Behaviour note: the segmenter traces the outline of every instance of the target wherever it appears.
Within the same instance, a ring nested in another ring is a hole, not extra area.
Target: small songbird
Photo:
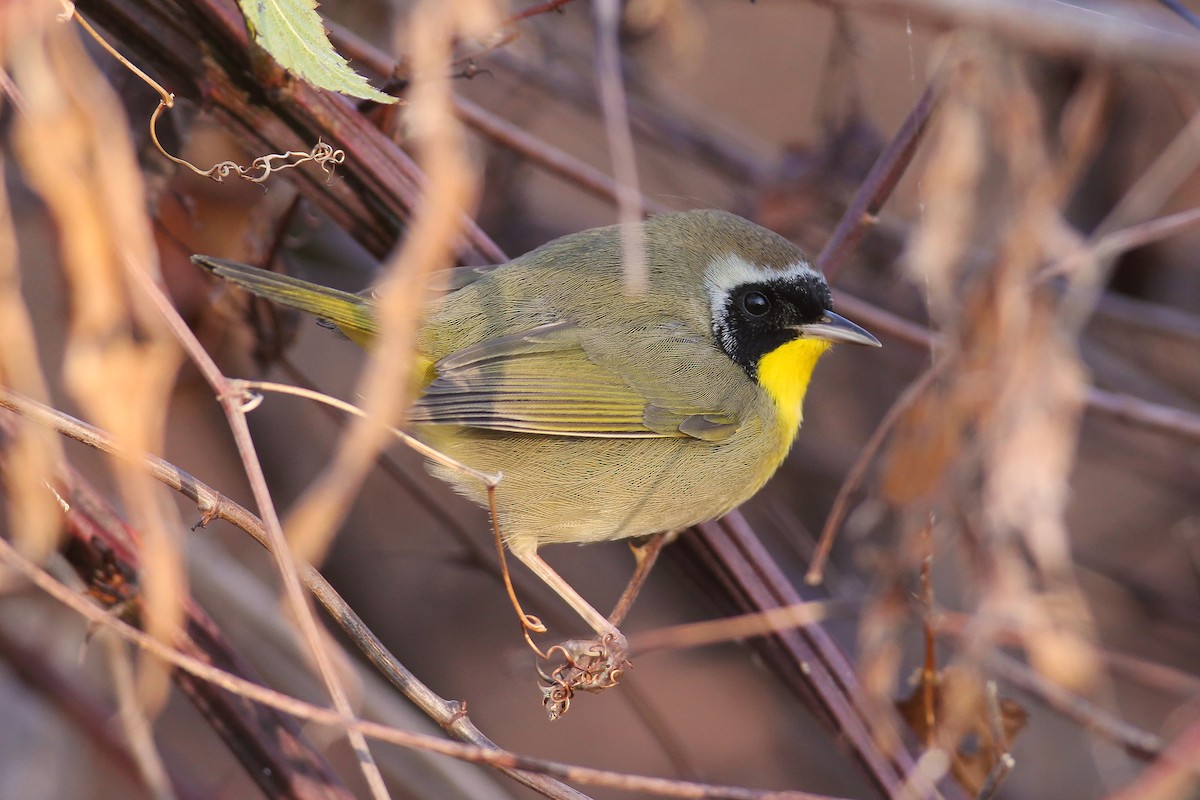
[[[424,443],[470,467],[504,476],[495,489],[495,520],[508,549],[557,591],[601,636],[616,630],[536,554],[542,544],[599,542],[679,529],[720,516],[750,498],[780,466],[799,430],[805,393],[819,357],[835,343],[880,346],[872,334],[833,312],[829,285],[798,247],[779,235],[727,212],[706,210],[660,215],[643,224],[648,285],[643,293],[624,291],[620,225],[567,235],[500,266],[449,270],[450,291],[430,303],[417,342],[420,393],[407,417],[412,433]],[[194,262],[264,298],[320,316],[361,346],[370,347],[377,330],[371,295],[347,293],[229,261],[194,255]],[[431,461],[431,471],[477,503],[487,504],[485,485],[461,471]]]

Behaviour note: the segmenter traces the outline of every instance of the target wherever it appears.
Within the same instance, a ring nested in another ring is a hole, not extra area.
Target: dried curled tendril
[[[160,102],[150,118],[149,131],[152,142],[162,155],[171,161],[187,168],[197,174],[222,182],[226,177],[234,176],[253,183],[262,183],[273,173],[292,168],[311,162],[317,164],[331,180],[334,167],[345,162],[345,152],[319,140],[309,151],[290,151],[259,156],[252,161],[249,166],[243,166],[231,161],[221,162],[205,170],[171,154],[160,143],[156,129],[157,121],[163,110],[174,107],[174,96],[116,50],[84,19],[76,13],[73,4],[67,3],[64,7],[63,19],[74,18],[106,51],[156,91],[160,96]]]
[[[548,675],[539,666],[538,671],[542,680],[543,706],[551,721],[561,718],[567,711],[576,691],[598,693],[616,686],[629,664],[623,637],[607,635],[598,640],[582,641],[573,640],[553,647],[546,653],[548,658],[557,653],[564,659],[564,663]]]
[[[156,132],[156,122],[164,108],[170,108],[174,97],[169,95],[170,101],[164,98],[151,116],[150,127],[151,139],[160,153],[171,161],[187,168],[195,173],[212,179],[217,182],[223,182],[226,177],[234,176],[253,183],[263,183],[272,173],[296,167],[309,162],[317,164],[331,180],[334,166],[345,162],[345,152],[319,140],[310,151],[290,151],[263,155],[256,158],[246,167],[231,161],[224,161],[204,170],[167,152],[159,142]]]

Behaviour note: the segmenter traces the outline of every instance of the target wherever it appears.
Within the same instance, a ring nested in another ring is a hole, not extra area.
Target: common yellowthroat
[[[602,635],[615,629],[536,555],[541,544],[605,541],[683,528],[724,514],[752,496],[780,466],[800,426],[803,400],[817,360],[834,342],[879,346],[875,336],[833,312],[829,285],[795,244],[729,212],[707,210],[662,215],[643,223],[648,289],[633,296],[624,292],[619,225],[567,235],[500,266],[451,270],[451,291],[431,303],[418,339],[420,393],[408,415],[415,437],[471,468],[504,475],[495,494],[497,523],[509,550],[543,578]],[[327,319],[354,342],[369,347],[377,330],[370,294],[351,294],[228,261],[194,255],[194,262],[258,295]],[[430,470],[477,503],[487,504],[486,488],[475,479],[436,463]]]

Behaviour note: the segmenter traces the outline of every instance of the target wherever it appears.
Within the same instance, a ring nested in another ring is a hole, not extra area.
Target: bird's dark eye
[[[758,291],[750,291],[743,295],[741,303],[744,310],[751,315],[756,317],[760,317],[766,314],[770,309],[770,302],[766,295]]]

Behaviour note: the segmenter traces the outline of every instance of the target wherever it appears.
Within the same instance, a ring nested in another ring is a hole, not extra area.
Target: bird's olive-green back
[[[582,435],[639,435],[686,436],[717,441],[731,434],[748,414],[763,414],[770,406],[762,390],[713,342],[711,300],[703,277],[714,259],[732,255],[751,263],[780,268],[803,257],[790,242],[724,212],[705,211],[657,217],[645,225],[648,289],[635,297],[625,293],[619,226],[568,235],[503,266],[478,272],[474,280],[433,305],[420,336],[419,350],[437,364],[438,379],[414,408],[413,422],[458,423],[505,430]]]
[[[506,264],[474,273],[475,280],[453,293],[453,301],[434,303],[421,341],[424,352],[435,359],[482,340],[570,317],[582,325],[637,330],[649,320],[665,317],[683,323],[693,336],[708,336],[711,332],[711,307],[703,276],[715,256],[733,254],[748,262],[770,268],[782,268],[803,258],[802,252],[788,240],[725,211],[705,210],[662,215],[644,223],[649,288],[639,297],[627,296],[624,292],[620,226],[609,226],[561,237]]]

